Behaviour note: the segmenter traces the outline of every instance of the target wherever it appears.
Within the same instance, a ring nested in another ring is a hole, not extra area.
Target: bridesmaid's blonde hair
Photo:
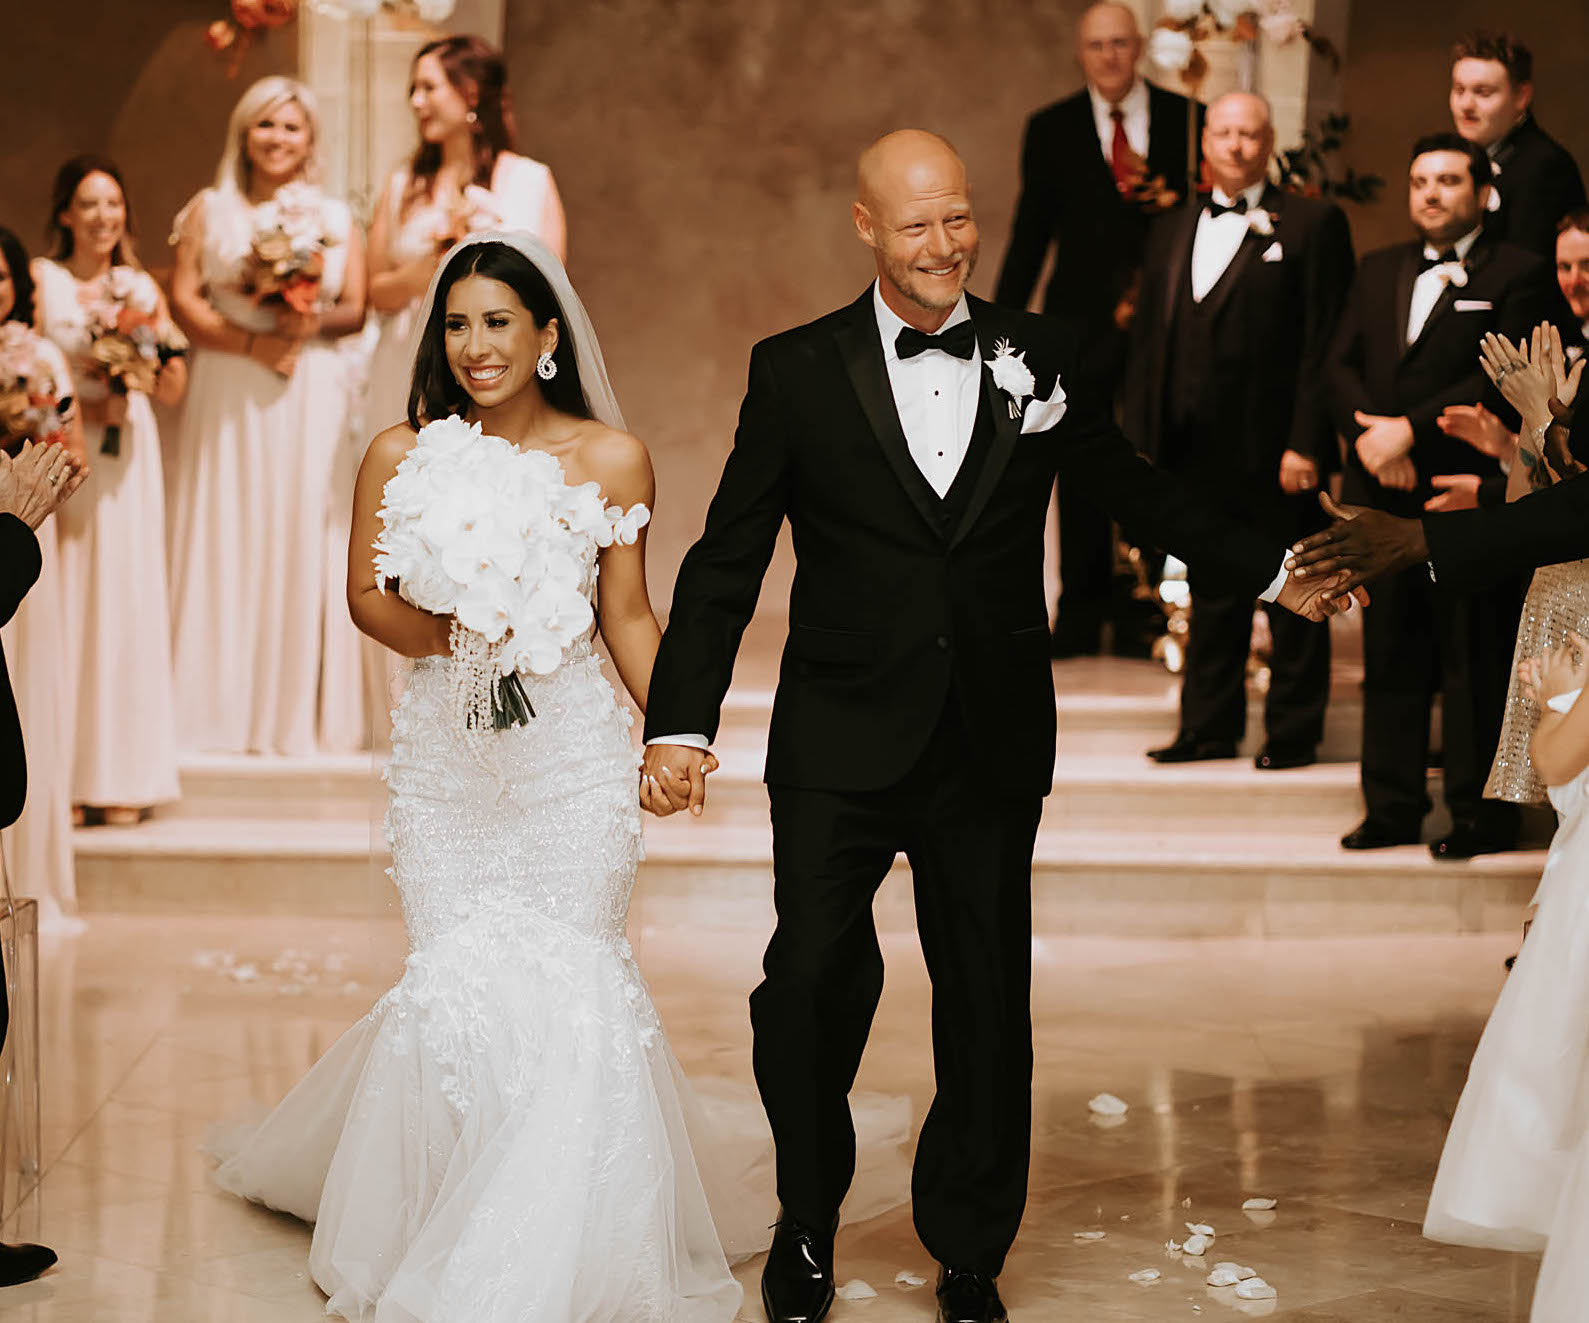
[[[273,110],[289,102],[296,102],[303,111],[309,131],[309,151],[302,168],[302,177],[310,182],[318,182],[318,161],[319,115],[314,93],[304,84],[287,76],[273,75],[259,79],[245,91],[232,111],[228,126],[226,143],[216,175],[216,188],[222,191],[234,191],[246,196],[249,192],[252,166],[246,150],[246,140],[248,132]]]

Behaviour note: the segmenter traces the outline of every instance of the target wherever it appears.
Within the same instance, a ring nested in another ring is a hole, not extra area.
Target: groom
[[[751,1002],[756,1079],[775,1135],[780,1216],[761,1285],[772,1323],[818,1323],[833,1302],[833,1233],[856,1159],[848,1100],[884,978],[871,903],[899,850],[911,863],[919,935],[933,987],[932,1027],[937,1093],[920,1132],[912,1182],[915,1228],[939,1264],[939,1318],[950,1323],[993,1323],[1006,1317],[994,1285],[1022,1217],[1028,1171],[1032,1058],[1030,1008],[1030,859],[1055,756],[1055,710],[1043,578],[1044,523],[1054,479],[1079,484],[1114,516],[1232,592],[1320,615],[1322,584],[1309,596],[1284,580],[1284,547],[1187,501],[1180,486],[1138,457],[1107,415],[1108,400],[1066,396],[1078,350],[1054,322],[964,295],[979,249],[965,168],[949,143],[929,132],[897,131],[861,156],[854,225],[876,260],[877,280],[850,306],[754,346],[736,438],[700,539],[684,559],[649,692],[644,776],[699,812],[703,761],[780,526],[789,520],[798,562],[765,766],[773,821],[776,925]]]

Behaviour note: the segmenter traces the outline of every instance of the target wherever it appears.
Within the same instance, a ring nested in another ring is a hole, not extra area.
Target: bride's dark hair
[[[552,358],[558,370],[552,379],[537,382],[548,403],[559,411],[585,420],[592,417],[580,378],[576,353],[561,305],[549,283],[531,260],[517,249],[496,240],[468,245],[454,255],[442,272],[416,355],[407,412],[408,424],[417,430],[426,422],[466,412],[472,400],[454,374],[446,356],[444,327],[448,292],[458,281],[472,274],[499,281],[513,289],[539,329],[556,318],[560,335]]]

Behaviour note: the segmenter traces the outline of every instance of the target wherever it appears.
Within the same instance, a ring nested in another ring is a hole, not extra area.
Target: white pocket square
[[[1046,431],[1057,424],[1066,412],[1066,393],[1057,378],[1053,390],[1048,400],[1031,399],[1026,405],[1022,417],[1021,435]]]
[[[1494,306],[1492,301],[1479,299],[1456,299],[1454,303],[1454,311],[1458,312],[1481,311],[1492,311]]]
[[[1262,253],[1261,260],[1265,262],[1278,262],[1284,259],[1284,251],[1280,241],[1276,240]]]

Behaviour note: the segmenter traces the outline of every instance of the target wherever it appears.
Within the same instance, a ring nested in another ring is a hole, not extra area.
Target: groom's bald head
[[[874,141],[860,156],[857,172],[857,198],[851,211],[860,238],[873,250],[886,301],[907,321],[941,322],[958,301],[975,266],[979,240],[971,208],[970,188],[964,164],[949,140],[929,131],[909,129],[890,133]]]

